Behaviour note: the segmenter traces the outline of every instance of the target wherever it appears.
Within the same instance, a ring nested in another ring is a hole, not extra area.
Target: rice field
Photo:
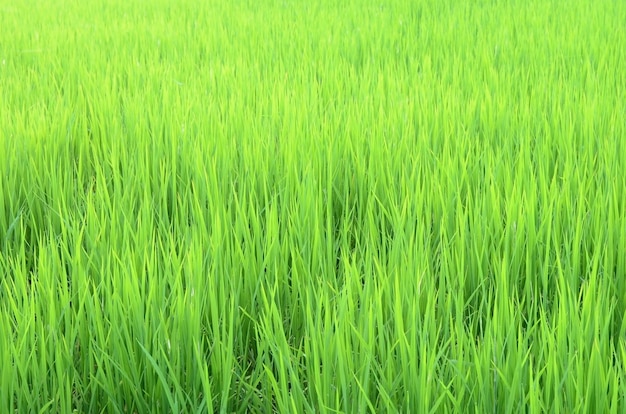
[[[0,413],[468,413],[625,413],[626,406],[626,3],[613,0],[475,0],[231,0],[109,0],[17,0],[0,4]]]

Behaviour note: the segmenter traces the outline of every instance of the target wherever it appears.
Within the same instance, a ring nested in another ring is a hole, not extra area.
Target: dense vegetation
[[[0,5],[0,413],[15,412],[347,412],[623,412],[626,408],[626,43],[626,4],[609,0],[454,1],[442,0],[248,1],[18,0]]]

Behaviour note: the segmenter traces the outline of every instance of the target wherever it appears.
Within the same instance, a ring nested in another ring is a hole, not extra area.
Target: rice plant
[[[0,412],[223,413],[401,413],[626,412],[626,59],[626,5],[618,1],[315,0],[49,1],[16,0],[0,7]]]

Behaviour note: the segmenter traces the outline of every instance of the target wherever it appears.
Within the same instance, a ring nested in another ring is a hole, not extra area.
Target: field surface
[[[97,413],[455,413],[626,413],[626,2],[613,0],[476,0],[259,0],[255,1],[17,0],[0,3],[0,413]]]

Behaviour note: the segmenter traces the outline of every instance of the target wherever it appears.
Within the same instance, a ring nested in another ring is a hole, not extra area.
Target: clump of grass
[[[10,39],[0,50],[0,326],[0,412],[622,412],[625,399],[626,215],[624,31],[619,30],[626,14],[622,3],[571,1],[566,8],[546,0],[527,2],[324,2],[186,2],[173,3],[128,1],[43,3],[35,11],[21,0],[0,12],[0,38]]]

